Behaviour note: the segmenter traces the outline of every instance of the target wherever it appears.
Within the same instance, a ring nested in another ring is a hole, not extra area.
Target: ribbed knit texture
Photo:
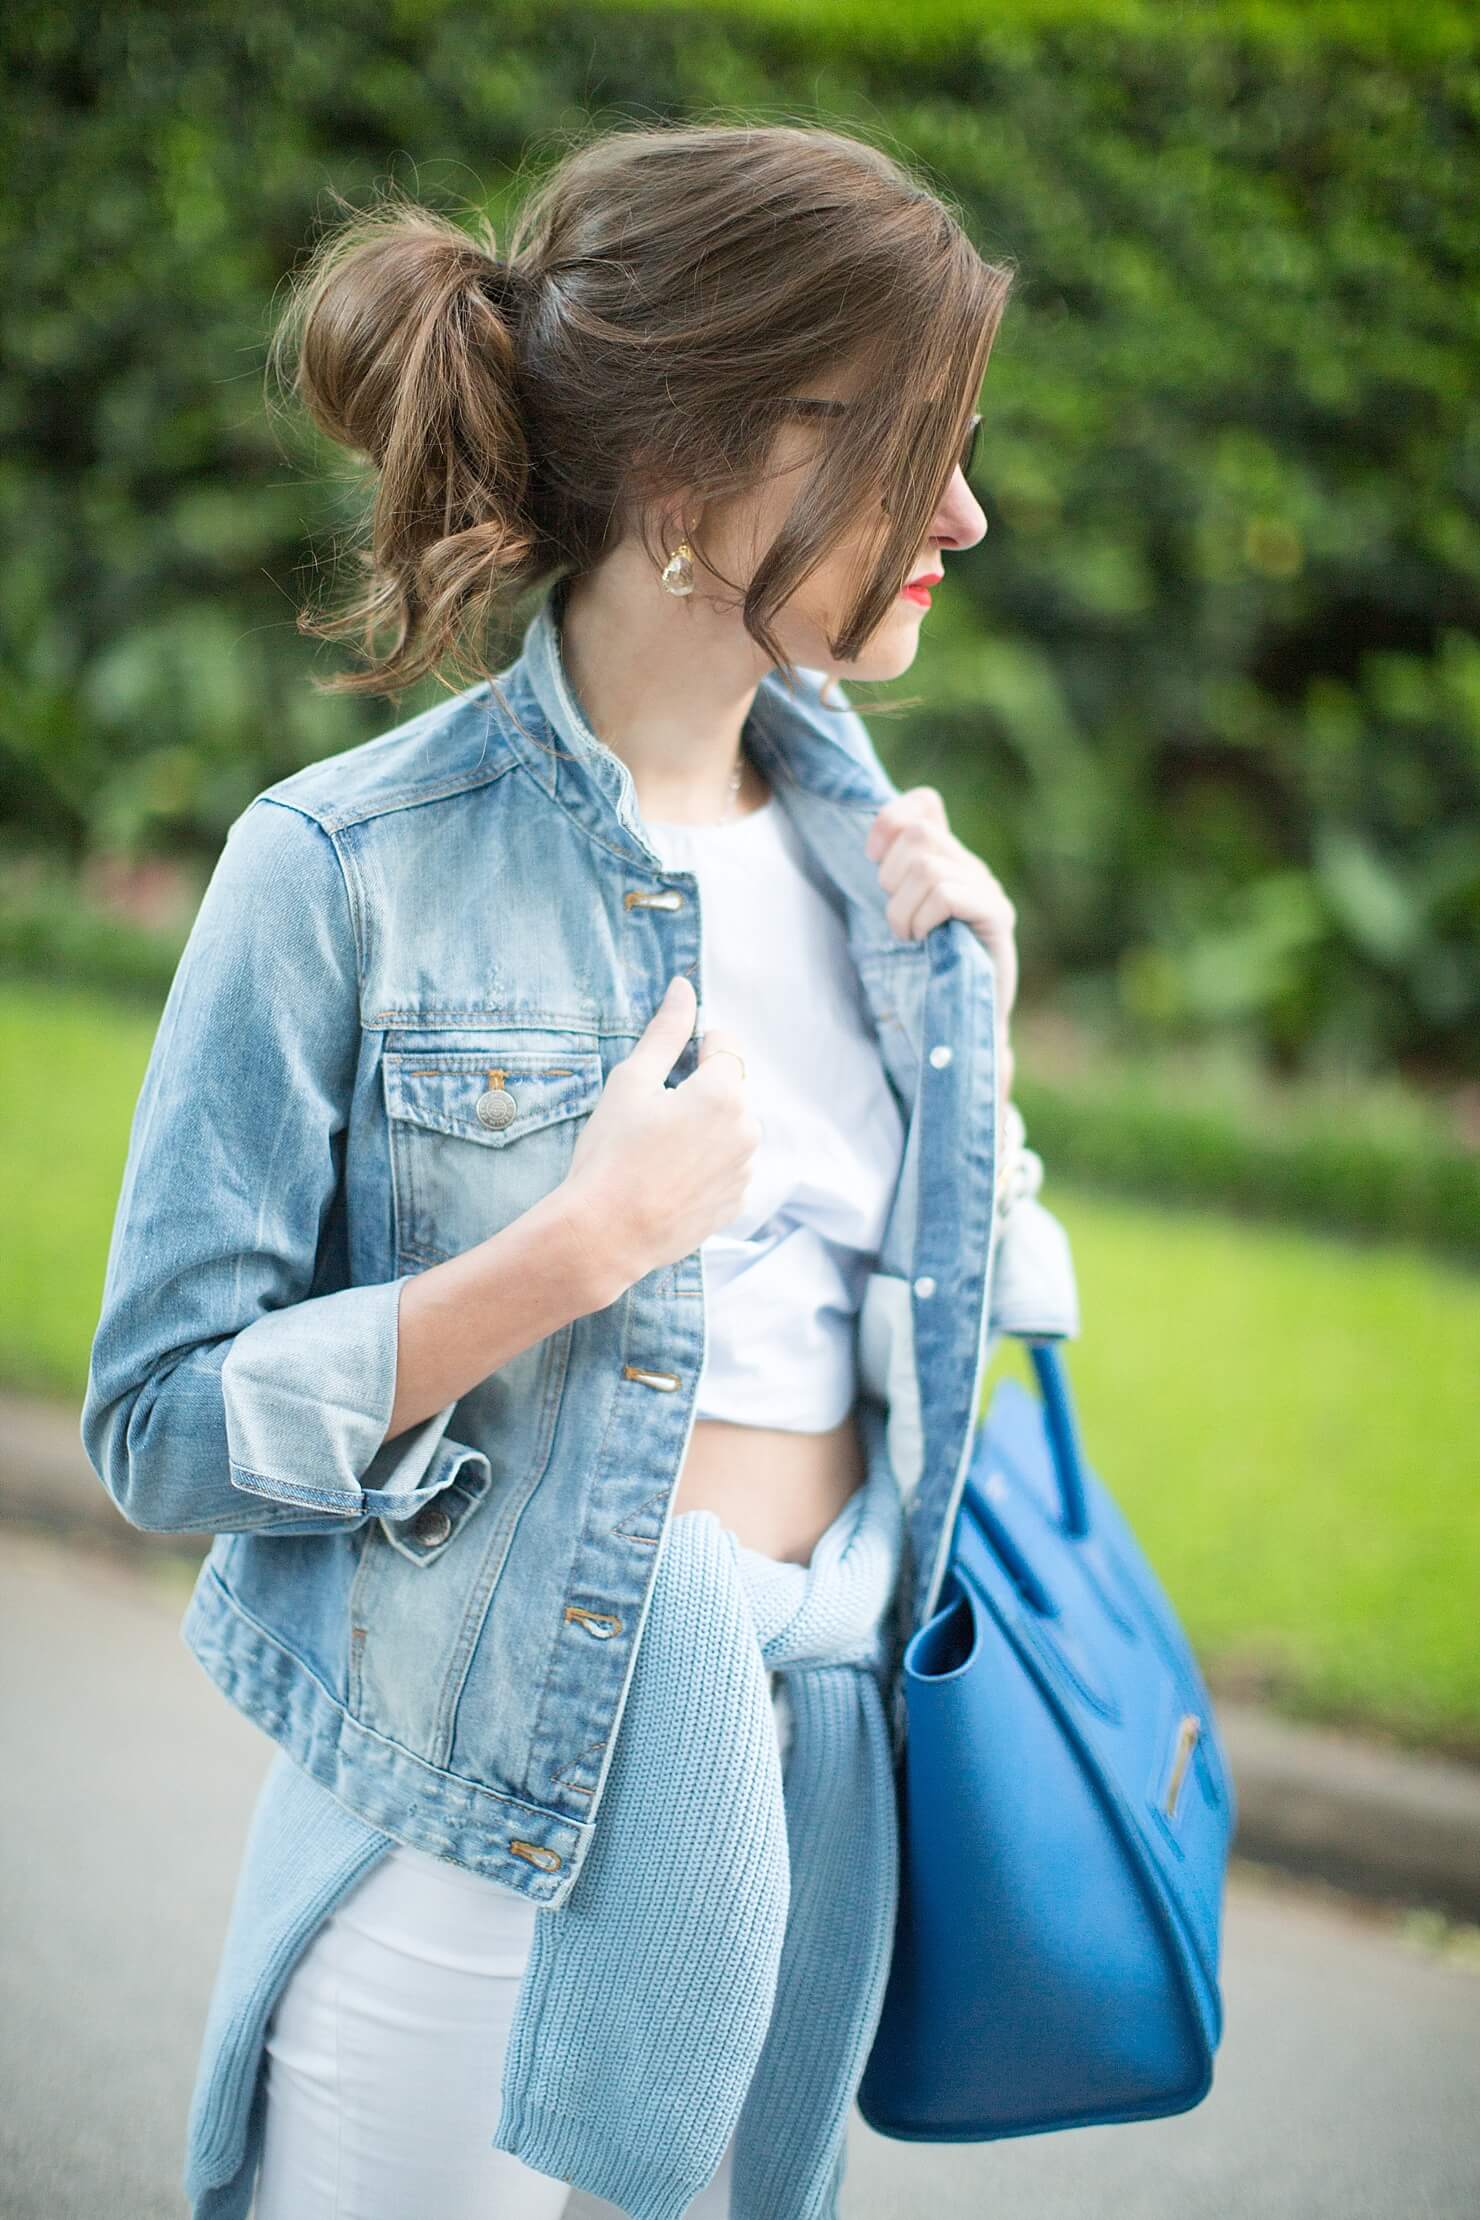
[[[902,1534],[902,1507],[887,1461],[881,1457],[802,1567],[746,1549],[711,1511],[676,1515],[657,1572],[594,1839],[565,1905],[541,1911],[509,2041],[494,2146],[618,2205],[634,2220],[676,2220],[716,2171],[734,2130],[730,2220],[832,2220],[845,2164],[847,2120],[883,2005],[898,1896],[898,1819],[890,1737],[881,1689]],[[794,1722],[783,1784],[766,1675],[784,1673]]]
[[[879,1680],[903,1533],[898,1489],[882,1456],[802,1567],[749,1551],[707,1510],[675,1515],[659,1565],[596,1827],[583,1869],[561,1908],[541,1909],[507,2054],[495,2146],[617,2204],[636,2220],[675,2220],[714,2173],[743,2110],[732,2174],[730,2220],[833,2220],[846,2156],[846,2123],[882,2007],[898,1894],[898,1836],[892,1758]],[[199,2056],[183,2179],[192,2220],[248,2220],[264,2127],[266,2029],[279,1993],[322,1922],[394,1842],[343,1806],[277,1749],[252,1818]],[[767,1673],[785,1673],[793,1727],[783,1786]]]

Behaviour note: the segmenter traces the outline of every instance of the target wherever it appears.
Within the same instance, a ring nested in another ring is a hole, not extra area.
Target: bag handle
[[[1062,1506],[1063,1529],[1070,1538],[1081,1539],[1089,1533],[1088,1493],[1085,1481],[1082,1448],[1060,1344],[1057,1340],[1031,1341],[1028,1346],[1045,1410],[1046,1425]]]

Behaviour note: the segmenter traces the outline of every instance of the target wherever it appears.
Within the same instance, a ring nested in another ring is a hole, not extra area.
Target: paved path
[[[4,1944],[0,1956],[0,2217],[17,2220],[182,2220],[178,2161],[195,2057],[248,1813],[271,1750],[217,1693],[177,1638],[190,1575],[163,1557],[119,1560],[13,1526],[0,1529],[0,1682],[6,1743],[0,1830]],[[1236,1861],[1228,1898],[1224,1975],[1227,2025],[1211,2094],[1195,2111],[1165,2121],[1026,2138],[998,2145],[925,2148],[876,2138],[854,2112],[843,2215],[851,2220],[1358,2220],[1472,2220],[1480,2206],[1480,1935],[1460,1929],[1427,1943],[1402,1917],[1280,1882]]]

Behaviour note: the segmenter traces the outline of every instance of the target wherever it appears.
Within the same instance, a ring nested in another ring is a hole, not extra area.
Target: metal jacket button
[[[629,890],[624,896],[624,905],[629,911],[637,907],[647,907],[672,911],[682,906],[685,900],[683,892],[677,889],[665,889],[661,891]]]
[[[512,1122],[517,1113],[517,1104],[512,1094],[501,1086],[492,1088],[480,1095],[475,1105],[475,1115],[480,1123],[490,1130],[502,1130]]]
[[[447,1539],[452,1530],[452,1521],[447,1511],[435,1502],[421,1508],[413,1522],[413,1532],[417,1540],[429,1546],[439,1544]]]

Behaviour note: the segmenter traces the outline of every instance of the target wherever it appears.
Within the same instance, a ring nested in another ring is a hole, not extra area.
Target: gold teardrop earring
[[[681,540],[661,572],[660,579],[665,590],[677,596],[687,596],[694,591],[694,577],[692,565],[692,550],[687,540]]]

